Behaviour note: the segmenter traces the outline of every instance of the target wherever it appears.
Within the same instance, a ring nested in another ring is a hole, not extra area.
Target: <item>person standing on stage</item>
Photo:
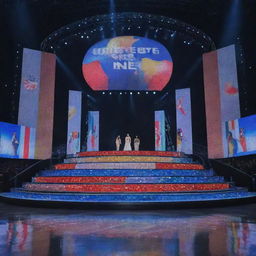
[[[120,150],[121,140],[120,136],[118,135],[116,138],[115,142],[116,146],[116,151],[119,151]]]
[[[127,134],[125,138],[125,145],[123,150],[126,151],[131,151],[132,150],[131,145],[131,138],[129,134]]]
[[[135,151],[139,151],[140,141],[140,140],[137,135],[134,140],[134,149]]]

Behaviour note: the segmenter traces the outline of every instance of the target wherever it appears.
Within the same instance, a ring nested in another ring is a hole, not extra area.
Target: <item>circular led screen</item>
[[[173,64],[172,59],[167,49],[159,42],[146,38],[135,36],[122,36],[103,40],[91,46],[85,55],[83,62],[82,69],[84,77],[89,86],[94,90],[152,90],[161,91],[167,84],[172,76]]]

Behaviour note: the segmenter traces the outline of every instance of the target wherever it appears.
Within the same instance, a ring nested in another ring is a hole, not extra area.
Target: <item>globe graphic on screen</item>
[[[154,40],[136,36],[121,36],[116,38],[106,39],[98,42],[89,48],[84,57],[82,67],[83,75],[88,85],[94,90],[152,90],[161,91],[167,84],[171,77],[173,69],[173,62],[169,51],[160,43]]]

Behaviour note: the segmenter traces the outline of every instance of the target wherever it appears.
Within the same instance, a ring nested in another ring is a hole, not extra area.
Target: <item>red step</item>
[[[151,193],[151,192],[155,193],[162,192],[180,192],[201,191],[220,190],[227,189],[231,186],[227,183],[222,183],[200,184],[50,184],[28,183],[23,186],[26,190],[32,191],[63,192],[73,192],[96,193],[118,193],[123,192],[140,193],[147,192]]]
[[[183,153],[179,152],[160,151],[89,151],[85,152],[80,152],[76,154],[79,156],[167,156],[180,157],[184,157]]]

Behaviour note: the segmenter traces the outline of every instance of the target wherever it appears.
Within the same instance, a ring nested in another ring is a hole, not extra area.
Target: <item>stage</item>
[[[211,206],[254,202],[256,198],[256,193],[250,192],[245,188],[236,187],[232,182],[226,182],[223,177],[219,176],[211,169],[206,169],[203,165],[189,157],[178,152],[154,151],[100,151],[96,152],[80,152],[75,155],[65,159],[63,163],[54,165],[52,169],[42,170],[29,182],[23,184],[22,188],[15,188],[10,192],[0,194],[1,199],[13,203],[39,206],[56,207],[108,208],[119,209],[154,209],[159,208],[182,207]]]
[[[168,16],[132,11],[114,12],[92,15],[56,27],[46,35],[37,49],[22,47],[15,52],[17,61],[15,89],[19,91],[13,104],[12,115],[16,116],[15,120],[0,120],[0,157],[17,160],[24,159],[29,164],[10,178],[6,173],[8,186],[13,188],[1,194],[1,199],[19,203],[28,203],[40,205],[78,205],[83,207],[104,206],[137,207],[198,206],[213,204],[239,203],[255,200],[255,177],[251,173],[225,164],[226,159],[249,155],[256,153],[256,116],[253,111],[247,111],[247,98],[241,70],[243,65],[241,49],[237,38],[227,44],[216,44],[208,34],[196,26]]]

